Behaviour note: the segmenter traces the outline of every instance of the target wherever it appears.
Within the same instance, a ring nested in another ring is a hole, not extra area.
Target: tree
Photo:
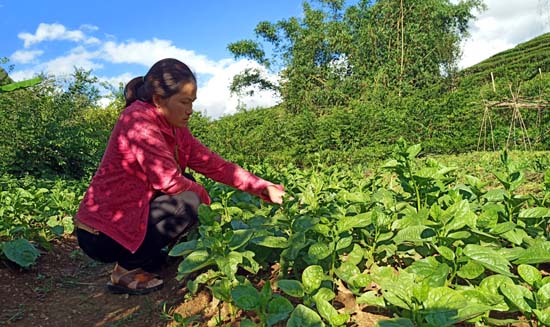
[[[246,40],[232,43],[228,47],[235,57],[251,59],[280,75],[282,81],[275,88],[284,100],[285,107],[293,113],[311,109],[321,114],[324,109],[347,104],[352,100],[370,96],[374,91],[395,92],[401,95],[406,95],[416,89],[429,87],[449,77],[454,73],[460,54],[460,42],[467,34],[468,21],[473,17],[473,9],[483,9],[482,0],[464,0],[455,5],[448,0],[427,0],[421,1],[387,0],[372,1],[362,0],[346,8],[342,0],[318,0],[303,3],[303,18],[292,17],[275,23],[260,22],[254,30],[258,40]],[[262,88],[261,76],[248,73],[248,79],[237,75],[234,91],[255,84]],[[266,56],[263,45],[269,45],[273,50],[270,58]]]

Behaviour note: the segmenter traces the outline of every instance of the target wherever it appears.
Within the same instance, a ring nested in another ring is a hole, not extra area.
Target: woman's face
[[[183,84],[179,92],[165,99],[159,97],[155,97],[154,102],[158,109],[171,125],[177,127],[184,127],[188,125],[188,121],[193,111],[192,107],[193,103],[196,99],[197,87],[195,82],[189,82]]]

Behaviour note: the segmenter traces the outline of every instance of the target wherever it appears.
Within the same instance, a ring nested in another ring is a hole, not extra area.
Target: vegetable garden
[[[486,183],[468,174],[461,183],[454,174],[455,170],[428,159],[424,168],[416,168],[415,159],[421,149],[419,145],[408,147],[402,142],[395,156],[381,168],[388,173],[363,176],[360,169],[353,173],[330,167],[322,173],[312,171],[303,175],[289,174],[284,182],[293,198],[279,210],[257,203],[247,195],[221,191],[214,206],[201,208],[198,238],[177,244],[170,254],[186,256],[178,270],[181,278],[193,275],[187,283],[190,292],[205,286],[218,298],[242,310],[256,312],[256,321],[241,322],[270,326],[284,320],[287,326],[353,325],[354,311],[374,306],[394,319],[380,322],[378,326],[450,326],[463,322],[502,326],[516,321],[521,316],[533,325],[550,324],[550,278],[541,274],[540,265],[549,261],[548,220],[550,216],[550,171],[546,172],[544,185],[537,194],[518,194],[525,177],[508,159],[506,151],[501,154],[502,169],[494,174],[500,186],[488,189]],[[339,308],[338,299],[344,291],[352,293],[357,307]],[[276,279],[259,282],[257,278],[269,278],[269,266],[278,262]],[[276,178],[280,172],[264,171],[266,175]],[[260,289],[254,288],[259,284],[265,285]]]
[[[199,227],[173,248],[169,254],[183,258],[178,268],[178,277],[187,288],[190,298],[200,290],[206,290],[219,300],[226,313],[202,322],[200,316],[186,317],[178,313],[172,314],[173,323],[180,326],[209,324],[224,325],[233,321],[240,321],[241,326],[355,326],[361,312],[372,311],[392,319],[380,320],[377,326],[444,326],[469,325],[502,326],[522,321],[530,326],[550,325],[550,279],[546,271],[550,256],[550,242],[547,237],[550,196],[550,170],[526,192],[525,173],[503,151],[490,182],[446,166],[431,158],[419,160],[420,145],[408,146],[401,140],[392,158],[374,172],[363,167],[327,166],[304,170],[293,167],[252,166],[257,174],[284,183],[290,196],[282,207],[267,205],[252,196],[204,179],[214,201],[210,207],[200,206]],[[49,188],[30,186],[9,189],[10,182],[2,180],[2,216],[12,218],[3,222],[3,236],[20,240],[2,243],[4,256],[24,266],[32,264],[34,244],[44,245],[53,235],[71,232],[70,216],[76,209],[83,185],[54,183]]]

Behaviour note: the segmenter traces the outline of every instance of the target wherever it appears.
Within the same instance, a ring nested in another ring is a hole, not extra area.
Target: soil
[[[69,236],[62,239],[53,241],[51,250],[43,252],[37,263],[26,270],[5,261],[0,261],[0,326],[59,327],[167,327],[200,326],[239,326],[243,317],[258,321],[254,316],[243,316],[239,313],[231,315],[227,307],[214,298],[205,289],[190,297],[184,283],[176,279],[178,261],[167,267],[158,273],[166,283],[161,290],[146,295],[134,296],[111,294],[106,287],[113,265],[100,263],[89,258],[80,250],[74,237]],[[353,312],[351,322],[348,326],[369,327],[388,317],[381,313],[356,305],[354,297],[343,285],[339,283],[336,301],[341,309],[347,312]],[[519,324],[513,326],[527,326],[527,324]]]
[[[175,277],[177,273],[177,262],[159,272],[165,283],[162,290],[145,295],[133,296],[112,294],[105,288],[114,264],[105,264],[94,261],[85,255],[79,248],[74,236],[69,236],[62,239],[52,241],[52,249],[43,252],[36,263],[27,270],[5,261],[0,261],[0,326],[67,327],[71,326],[86,327],[166,327],[187,326],[189,321],[194,326],[239,326],[239,319],[243,318],[238,314],[229,315],[227,307],[215,299],[206,291],[200,291],[194,296],[189,296],[184,282],[178,281]],[[374,326],[378,320],[388,317],[364,311],[355,313],[354,326]],[[341,301],[342,307],[351,305],[343,296]],[[178,316],[189,320],[184,323],[179,319],[179,323],[173,319]],[[216,317],[222,317],[222,323],[217,323]],[[247,316],[252,320],[256,317]]]
[[[168,326],[173,325],[170,316],[178,310],[186,310],[191,305],[194,314],[207,307],[211,300],[207,293],[201,293],[191,301],[185,301],[186,289],[175,279],[177,264],[168,267],[159,273],[166,283],[161,290],[147,295],[138,296],[118,295],[112,294],[105,288],[113,265],[99,263],[90,259],[79,249],[75,238],[71,236],[53,242],[53,248],[40,256],[37,263],[29,269],[21,269],[4,261],[0,263],[0,326],[24,326],[57,327],[77,326],[81,327],[94,326],[128,326],[139,327]]]

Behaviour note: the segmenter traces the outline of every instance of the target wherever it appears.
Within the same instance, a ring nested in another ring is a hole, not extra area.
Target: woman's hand
[[[266,198],[271,202],[277,204],[282,204],[283,202],[283,197],[285,193],[281,186],[277,185],[269,185],[262,191],[262,195]]]

